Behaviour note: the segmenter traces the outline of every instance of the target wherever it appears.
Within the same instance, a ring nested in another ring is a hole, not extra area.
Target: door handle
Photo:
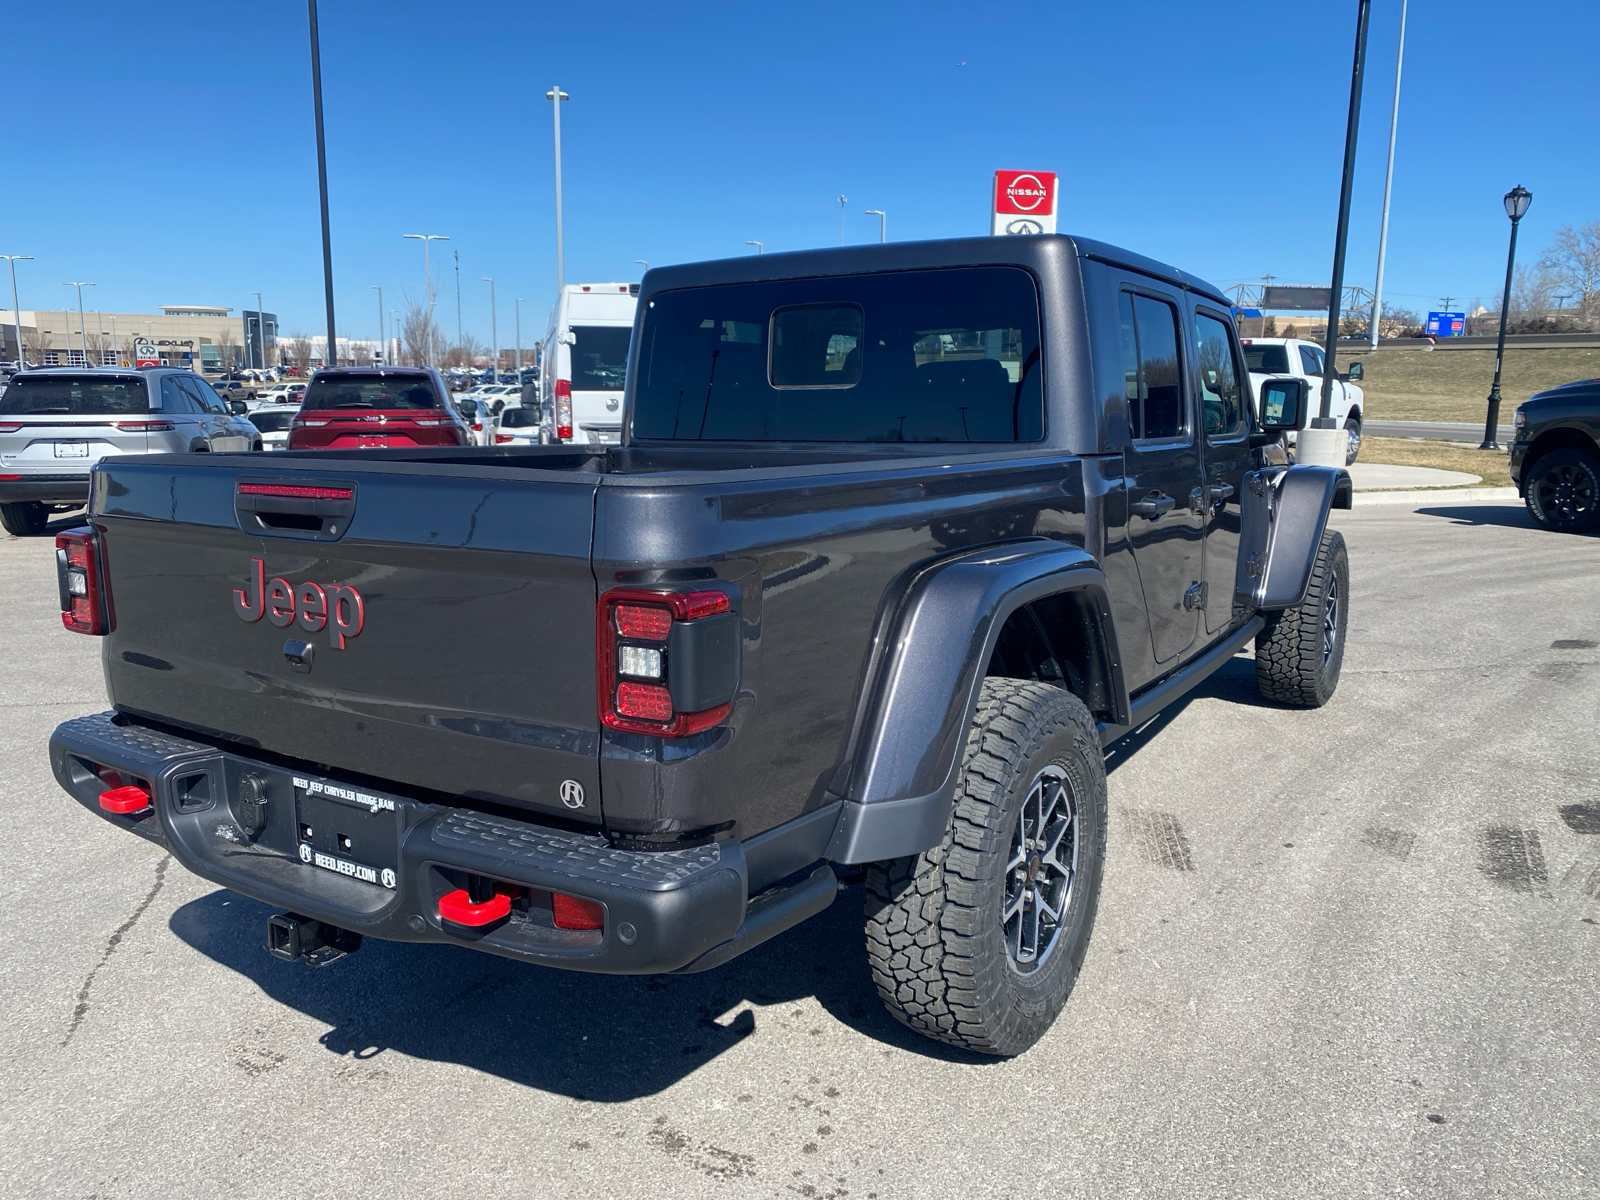
[[[1156,520],[1176,506],[1176,500],[1160,492],[1151,492],[1141,499],[1130,503],[1130,510],[1133,514],[1141,516],[1152,521]]]
[[[1193,488],[1189,497],[1189,507],[1191,512],[1209,518],[1222,503],[1234,493],[1232,485],[1225,483],[1215,483]]]

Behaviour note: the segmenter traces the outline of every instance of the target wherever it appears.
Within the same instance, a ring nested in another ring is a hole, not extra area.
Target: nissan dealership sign
[[[993,235],[1056,233],[1056,202],[1057,180],[1054,172],[1041,172],[997,170],[995,176],[992,210],[992,231]]]

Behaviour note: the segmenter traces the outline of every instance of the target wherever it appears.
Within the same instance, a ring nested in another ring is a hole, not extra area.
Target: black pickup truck
[[[1153,716],[1253,641],[1261,690],[1285,705],[1320,706],[1337,685],[1347,621],[1348,555],[1326,514],[1351,496],[1345,471],[1285,465],[1278,432],[1297,425],[1304,381],[1267,381],[1257,413],[1227,299],[1198,278],[1111,246],[1055,235],[951,240],[753,257],[651,270],[641,286],[620,445],[306,452],[104,460],[95,471],[88,525],[58,538],[62,617],[68,628],[102,636],[111,712],[61,724],[49,748],[59,784],[100,817],[162,845],[199,875],[285,911],[268,923],[268,950],[321,965],[355,949],[362,936],[458,944],[542,965],[609,973],[696,972],[717,966],[829,906],[845,880],[866,876],[865,949],[885,1004],[926,1036],[997,1055],[1021,1053],[1047,1030],[1079,974],[1096,911],[1108,827],[1103,747]]]

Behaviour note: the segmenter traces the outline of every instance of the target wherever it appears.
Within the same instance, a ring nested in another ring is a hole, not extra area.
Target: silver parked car
[[[101,369],[36,369],[14,375],[0,400],[0,524],[17,537],[43,534],[52,512],[70,511],[86,504],[91,468],[108,455],[183,452],[238,452],[262,449],[262,437],[256,427],[234,412],[203,378],[191,371],[171,368],[136,370]]]

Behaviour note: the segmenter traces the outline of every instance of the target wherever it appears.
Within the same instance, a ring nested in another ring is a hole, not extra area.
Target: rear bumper
[[[51,764],[60,785],[96,816],[165,847],[190,871],[254,899],[369,936],[399,941],[446,942],[548,966],[613,974],[660,973],[713,967],[828,905],[836,887],[828,865],[817,863],[754,897],[748,897],[749,872],[742,844],[732,839],[682,851],[636,852],[615,849],[603,838],[372,791],[362,793],[375,808],[317,797],[319,816],[361,830],[347,859],[381,869],[392,862],[392,887],[302,861],[303,818],[311,812],[306,777],[296,770],[104,714],[64,722],[50,739]],[[494,925],[471,929],[440,920],[438,902],[470,873],[519,888],[522,906]],[[104,812],[97,798],[107,788],[94,767],[110,767],[149,786],[154,807],[129,816]],[[557,930],[547,914],[552,891],[597,902],[606,910],[602,931]],[[261,781],[267,798],[265,825],[253,834],[240,819],[240,784],[248,774]]]
[[[68,503],[87,504],[90,488],[90,475],[86,472],[81,474],[23,475],[20,479],[0,480],[0,503],[35,501],[49,503]]]

